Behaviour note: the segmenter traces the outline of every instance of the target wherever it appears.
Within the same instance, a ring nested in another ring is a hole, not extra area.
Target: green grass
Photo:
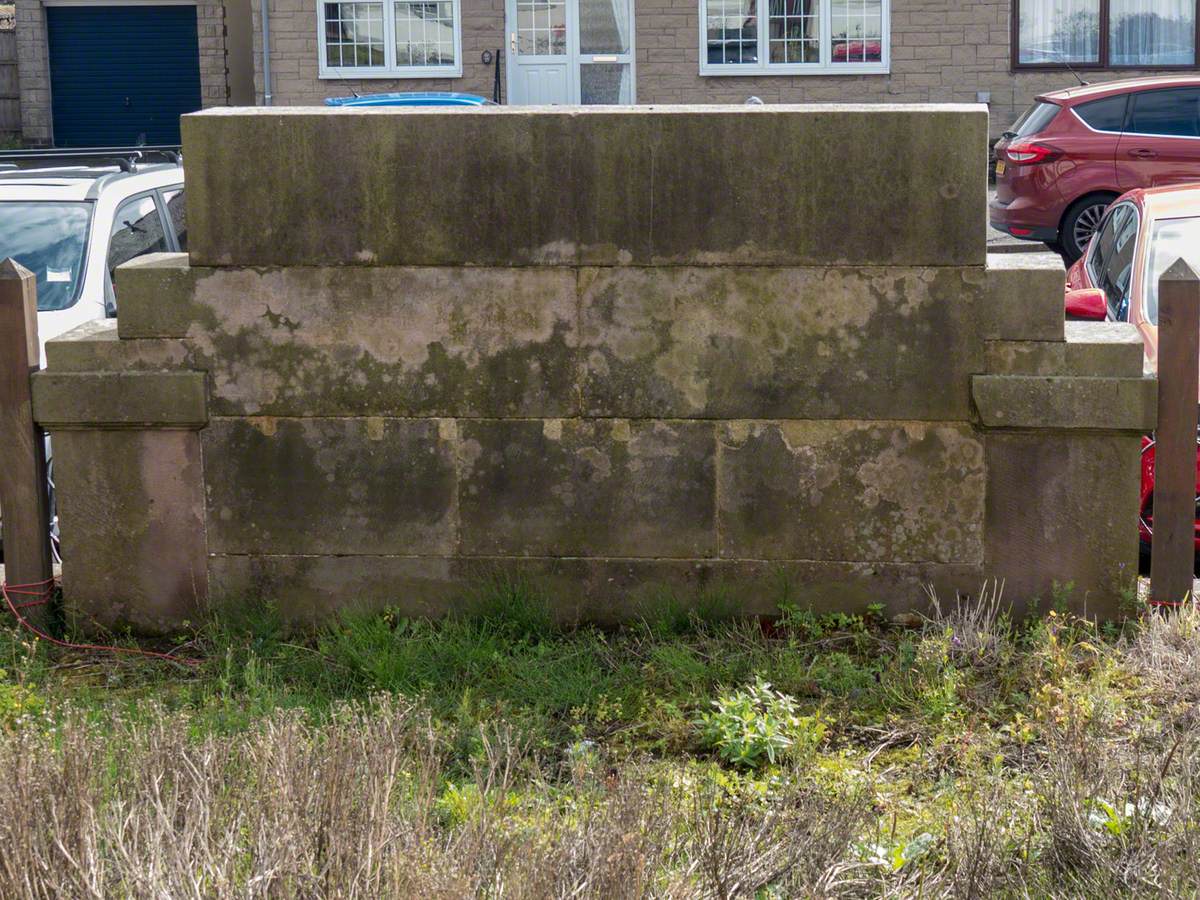
[[[0,747],[39,734],[64,745],[79,719],[109,769],[97,796],[121,795],[126,749],[168,728],[193,745],[244,749],[294,715],[314,748],[334,739],[350,709],[366,717],[382,697],[402,698],[419,712],[438,762],[427,809],[445,841],[467,828],[537,827],[561,835],[609,809],[618,783],[649,804],[670,795],[675,815],[712,793],[708,816],[729,798],[783,816],[772,804],[842,804],[828,814],[846,827],[827,870],[866,872],[862,894],[954,894],[955,878],[1002,895],[1035,895],[1059,883],[1127,895],[1200,891],[1200,881],[1172,861],[1200,837],[1200,614],[1193,609],[1102,628],[1057,612],[1026,622],[1012,622],[994,602],[936,612],[917,627],[893,626],[876,606],[849,614],[817,615],[785,606],[773,622],[733,620],[718,594],[690,609],[666,600],[623,630],[555,626],[552,602],[528,584],[495,582],[463,598],[461,613],[435,623],[391,614],[351,615],[309,633],[287,634],[271,608],[234,606],[203,624],[190,641],[205,661],[193,672],[159,662],[59,652],[8,628],[0,631]],[[497,745],[520,758],[519,773],[496,788]],[[789,881],[800,869],[763,881],[810,893],[820,881]],[[1170,806],[1171,824],[1147,825],[1140,810]],[[699,841],[711,823],[698,818],[672,825]],[[682,863],[656,860],[667,885]],[[967,873],[972,859],[987,859],[985,869]]]
[[[344,700],[363,700],[381,691],[419,697],[440,720],[472,728],[496,720],[516,725],[531,744],[550,748],[580,737],[598,738],[618,731],[631,750],[662,742],[645,732],[645,716],[677,718],[670,731],[687,732],[689,722],[721,688],[735,686],[760,673],[788,689],[811,693],[814,687],[805,655],[780,652],[790,641],[766,637],[757,622],[714,621],[695,614],[658,616],[616,632],[587,627],[557,630],[545,602],[536,595],[507,584],[469,599],[466,613],[437,622],[403,618],[392,613],[346,616],[334,625],[303,635],[286,636],[271,609],[253,608],[217,616],[203,626],[195,642],[205,660],[193,676],[161,662],[93,658],[67,679],[53,677],[54,655],[41,646],[34,655],[9,654],[13,664],[46,694],[100,710],[124,706],[133,714],[147,696],[193,715],[196,729],[226,731],[247,727],[274,708],[299,708],[319,717]]]
[[[462,613],[436,622],[401,617],[391,612],[345,615],[329,626],[300,634],[287,634],[273,608],[231,604],[202,625],[190,644],[204,660],[193,674],[159,661],[60,652],[9,629],[0,633],[0,667],[53,708],[65,701],[103,716],[116,709],[134,715],[149,697],[171,710],[187,711],[196,734],[243,730],[274,709],[299,709],[318,719],[343,701],[364,700],[380,692],[419,697],[439,721],[472,729],[499,720],[515,727],[532,746],[552,748],[580,738],[617,742],[624,752],[697,752],[694,722],[718,696],[762,678],[797,700],[804,714],[820,712],[841,723],[841,733],[902,719],[932,729],[967,718],[982,728],[1002,727],[1016,715],[1031,715],[1035,689],[1029,678],[1030,661],[1041,652],[1048,626],[1040,622],[1019,626],[1001,618],[988,625],[1002,646],[985,672],[952,659],[954,635],[888,626],[878,609],[820,616],[785,606],[775,622],[730,619],[724,606],[686,611],[666,603],[623,630],[556,627],[550,601],[525,584],[493,583],[464,598]],[[1080,630],[1101,641],[1088,623],[1074,622],[1065,631],[1076,642]]]

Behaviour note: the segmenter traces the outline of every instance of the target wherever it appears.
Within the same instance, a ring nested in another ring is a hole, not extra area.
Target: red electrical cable
[[[21,614],[20,610],[28,607],[44,605],[50,602],[55,584],[53,578],[49,580],[30,584],[10,585],[6,582],[0,582],[0,589],[9,610],[21,625],[39,638],[59,647],[75,650],[121,653],[163,660],[187,666],[199,665],[200,660],[181,657],[172,654],[135,648],[75,643],[61,640],[53,637],[39,629],[31,623]],[[31,596],[39,599],[16,605],[9,594]]]

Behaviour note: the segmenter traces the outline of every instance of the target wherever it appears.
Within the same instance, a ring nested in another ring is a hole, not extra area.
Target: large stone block
[[[732,422],[723,426],[718,473],[721,558],[819,560],[857,562],[881,561],[977,564],[982,559],[985,475],[982,445],[968,426],[920,423],[814,422]]]
[[[988,341],[986,347],[988,373],[1026,375],[1102,377],[1140,377],[1144,369],[1144,346],[1140,334],[1132,324],[1112,322],[1066,322],[1066,341]]]
[[[461,544],[465,555],[666,557],[701,557],[715,555],[714,484],[715,435],[712,423],[609,420],[549,420],[541,421],[461,421],[460,473]]]
[[[438,617],[458,607],[465,587],[458,577],[457,566],[452,558],[396,556],[272,555],[259,556],[214,554],[208,559],[208,575],[214,607],[255,601],[271,603],[285,622],[294,625],[317,625],[344,611],[366,612],[391,608],[406,616]]]
[[[203,433],[210,549],[215,553],[447,555],[455,546],[456,502],[452,421],[371,418],[301,419],[215,419]]]
[[[272,270],[187,267],[186,258],[176,256],[121,269],[120,277],[133,296],[158,296],[154,317],[140,318],[149,304],[134,307],[132,333],[157,332],[184,337],[190,364],[211,372],[213,414],[222,415],[354,416],[359,415],[561,416],[578,414],[576,339],[576,273],[570,269],[303,267]]]
[[[205,516],[200,439],[195,431],[64,430],[53,433],[57,504],[64,557],[63,582],[67,614],[82,627],[131,627],[144,632],[162,632],[177,628],[186,621],[196,622],[207,597]]]
[[[977,333],[978,270],[911,268],[660,268],[585,269],[580,276],[581,309],[582,401],[586,415],[746,418],[818,418],[964,420],[970,416],[969,376],[983,368],[983,343]]]
[[[1155,427],[1157,414],[1157,381],[1147,377],[1120,378],[999,375],[982,375],[972,377],[972,390],[981,423],[990,427],[1061,429],[1099,429],[1149,432]]]
[[[180,341],[167,339],[119,339],[116,319],[101,319],[83,324],[58,338],[46,342],[47,368],[56,372],[143,371],[166,370],[188,368],[189,360],[188,348]]]
[[[981,309],[980,324],[982,334],[989,339],[1027,341],[1064,341],[1064,293],[1065,271],[1061,257],[1051,253],[1000,253],[986,255],[987,267],[985,275],[986,303]]]
[[[339,110],[304,108],[214,109],[183,117],[183,136],[188,169],[189,253],[199,265],[520,265],[537,264],[980,265],[985,253],[987,114],[983,106],[881,104],[747,107],[513,108],[472,110],[403,109]]]
[[[33,418],[47,429],[78,427],[137,428],[150,426],[199,429],[208,421],[204,372],[186,371],[52,372],[43,370],[32,377]]]
[[[928,609],[930,588],[944,603],[976,595],[985,580],[980,566],[964,565],[814,562],[727,561],[710,559],[632,559],[523,557],[421,558],[386,556],[212,556],[209,560],[209,576],[214,603],[264,601],[274,605],[285,620],[296,625],[317,624],[346,609],[362,611],[390,609],[407,616],[439,616],[469,611],[481,593],[497,582],[517,584],[546,600],[555,619],[564,624],[587,622],[614,625],[702,608],[706,613],[739,616],[779,614],[781,603],[820,612],[860,611],[880,603],[889,614]]]
[[[953,603],[956,597],[968,602],[977,597],[984,586],[986,575],[980,563],[905,563],[885,561],[866,562],[729,560],[719,571],[719,580],[713,590],[724,593],[738,610],[745,609],[751,614],[771,615],[782,604],[821,613],[838,612],[861,612],[873,605],[881,606],[887,616],[928,611],[934,598],[945,606]]]
[[[118,267],[115,273],[115,288],[118,294],[118,332],[121,339],[150,338],[182,338],[197,321],[210,327],[218,323],[210,316],[206,315],[192,304],[196,278],[200,273],[189,269],[187,253],[155,253],[138,257]]]
[[[1022,609],[1039,600],[1043,611],[1059,596],[1066,596],[1076,611],[1106,619],[1121,614],[1123,599],[1132,595],[1137,575],[1137,515],[1139,504],[1139,434],[1011,433],[992,432],[986,438],[988,481],[986,572],[1005,583],[1005,599]]]
[[[648,620],[665,614],[701,608],[708,615],[751,616],[777,616],[784,605],[821,612],[864,612],[872,604],[882,605],[887,615],[929,609],[929,590],[946,603],[956,596],[976,596],[984,580],[980,565],[921,563],[739,560],[591,559],[496,559],[461,568],[470,585],[485,577],[523,578],[550,598],[559,616],[567,622],[594,622],[610,626]]]

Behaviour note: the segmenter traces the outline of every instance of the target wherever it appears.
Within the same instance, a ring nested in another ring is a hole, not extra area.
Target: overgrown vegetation
[[[426,896],[558,897],[1195,896],[1200,887],[1200,614],[1193,606],[1102,629],[1059,612],[1018,624],[1004,616],[997,598],[936,611],[918,626],[893,626],[877,607],[855,615],[820,616],[788,607],[770,624],[723,619],[716,603],[690,615],[669,604],[639,624],[619,631],[556,627],[543,598],[523,584],[496,584],[475,596],[470,613],[435,624],[386,614],[348,618],[312,634],[286,635],[268,610],[225,614],[188,637],[206,659],[199,670],[53,651],[10,629],[0,634],[0,888],[0,896],[341,897]]]

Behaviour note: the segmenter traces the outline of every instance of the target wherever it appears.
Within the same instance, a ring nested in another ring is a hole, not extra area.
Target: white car
[[[186,251],[186,221],[183,168],[177,151],[167,148],[136,148],[129,150],[83,151],[17,151],[0,153],[0,260],[11,257],[36,275],[40,364],[45,365],[45,342],[92,320],[117,315],[117,300],[112,281],[113,269],[122,263],[149,252]],[[51,540],[57,558],[57,531],[51,475]],[[52,165],[36,168],[18,167],[79,160],[83,165]],[[0,562],[3,552],[0,532]]]
[[[112,271],[120,264],[148,252],[186,251],[186,222],[183,169],[177,152],[135,149],[127,151],[58,151],[60,158],[96,163],[76,166],[55,165],[43,168],[14,168],[16,162],[51,161],[52,151],[0,153],[0,260],[11,256],[37,276],[38,328],[44,365],[44,342],[89,321],[117,314],[117,299],[112,286]],[[157,157],[165,162],[142,162]]]

